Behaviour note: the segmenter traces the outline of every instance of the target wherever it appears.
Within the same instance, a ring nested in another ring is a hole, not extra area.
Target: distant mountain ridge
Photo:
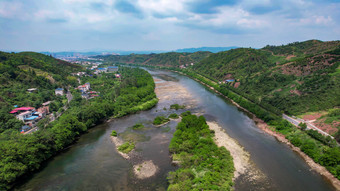
[[[233,49],[240,48],[236,46],[231,46],[229,47],[207,47],[191,48],[187,48],[179,49],[175,50],[175,52],[188,53],[192,53],[202,51],[206,51],[210,52],[215,53],[223,51],[225,51]]]
[[[137,51],[128,51],[120,50],[110,51],[106,50],[102,51],[71,51],[51,52],[47,51],[41,52],[39,53],[47,55],[52,55],[53,57],[60,58],[77,57],[77,58],[94,56],[101,55],[105,56],[106,55],[120,55],[141,54],[156,54],[174,52],[181,53],[185,53],[206,52],[210,52],[215,53],[229,50],[238,48],[240,47],[235,46],[232,46],[228,47],[206,47],[192,48],[188,48],[178,49],[174,51],[153,50]]]
[[[137,64],[157,66],[178,67],[186,67],[192,64],[196,64],[213,53],[210,52],[204,51],[198,51],[200,52],[190,53],[185,53],[171,52],[155,54],[141,54],[119,55],[115,55],[95,56],[92,58],[97,58],[102,59],[107,62],[109,62],[115,64],[123,63],[124,64]]]

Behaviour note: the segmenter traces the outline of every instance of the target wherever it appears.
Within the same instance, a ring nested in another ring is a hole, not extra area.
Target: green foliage
[[[175,113],[171,113],[173,114],[170,114],[168,118],[176,119],[180,117]]]
[[[141,123],[137,123],[131,127],[135,130],[136,130],[144,128],[144,125]]]
[[[125,143],[119,146],[118,149],[119,151],[124,153],[128,153],[134,149],[135,148],[135,144],[132,142],[125,142]]]
[[[189,111],[188,111],[181,113],[180,116],[183,117],[190,115],[191,115],[191,112]]]
[[[299,126],[302,130],[305,130],[307,128],[307,124],[305,123],[299,123],[298,127]]]
[[[172,52],[157,54],[140,54],[120,55],[98,56],[95,57],[98,58],[103,59],[107,62],[114,64],[123,64],[121,63],[129,64],[133,63],[134,64],[139,64],[155,66],[159,66],[178,67],[182,65],[188,65],[188,66],[192,63],[197,63],[212,53],[208,52],[205,52],[199,51],[201,52],[189,53],[180,53]]]
[[[335,109],[331,109],[329,110],[327,115],[326,116],[322,116],[322,118],[326,118],[324,122],[330,124],[334,122],[335,121],[340,121],[340,108],[333,108]]]
[[[114,129],[111,134],[111,136],[117,137],[117,133]]]
[[[184,109],[185,107],[185,105],[173,104],[171,106],[170,104],[170,109],[176,109],[176,110],[180,109]]]
[[[203,116],[197,117],[198,116],[188,114],[182,118],[182,120],[178,125],[169,146],[169,150],[173,155],[174,160],[180,161],[180,168],[174,172],[170,172],[168,176],[169,185],[168,190],[232,190],[232,180],[234,169],[233,160],[229,152],[223,147],[217,147],[213,140],[213,136],[210,131]]]
[[[155,125],[159,125],[169,122],[167,121],[171,121],[169,119],[163,116],[158,116],[154,119],[153,124]]]

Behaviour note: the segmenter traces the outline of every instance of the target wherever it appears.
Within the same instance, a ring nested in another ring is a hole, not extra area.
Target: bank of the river
[[[303,152],[302,152],[300,148],[297,147],[290,143],[290,141],[285,138],[285,136],[271,129],[269,125],[259,118],[254,114],[241,106],[233,100],[224,95],[213,87],[197,79],[187,75],[181,72],[176,71],[172,71],[189,77],[207,87],[224,98],[230,101],[237,107],[244,111],[252,116],[252,120],[256,123],[257,127],[259,128],[266,133],[272,136],[273,136],[279,141],[286,144],[294,151],[299,154],[310,167],[324,177],[328,179],[337,190],[340,190],[340,180],[335,177],[326,168],[321,165],[317,163],[311,158]]]
[[[242,174],[246,173],[246,171],[250,169],[250,156],[248,152],[247,152],[233,139],[216,123],[214,122],[207,122],[207,125],[208,123],[210,129],[213,130],[215,134],[214,139],[215,143],[220,147],[225,147],[230,153],[233,159],[235,169],[234,174],[234,179],[238,177]]]

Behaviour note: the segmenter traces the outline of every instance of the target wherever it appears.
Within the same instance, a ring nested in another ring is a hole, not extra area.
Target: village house
[[[98,69],[94,72],[95,74],[106,73],[107,72],[107,68],[96,68]]]
[[[81,96],[82,98],[87,99],[88,99],[89,95],[86,93],[82,93]]]
[[[59,88],[55,89],[55,95],[62,95],[60,96],[64,95],[64,89],[62,88]]]
[[[43,102],[42,107],[38,108],[36,114],[38,114],[40,118],[43,118],[50,113],[49,110],[49,104],[52,102],[50,101],[44,103]]]
[[[108,72],[117,72],[118,70],[118,66],[109,66],[108,68]]]
[[[235,79],[229,79],[225,80],[225,83],[230,83],[235,81]]]
[[[32,111],[26,111],[24,112],[19,114],[15,117],[19,120],[24,121],[30,117],[32,116]]]
[[[27,92],[31,93],[37,90],[37,88],[31,88],[26,90],[29,91]]]
[[[90,83],[86,82],[88,83],[86,83],[83,85],[78,86],[76,89],[77,89],[84,93],[85,92],[89,91],[90,89]]]

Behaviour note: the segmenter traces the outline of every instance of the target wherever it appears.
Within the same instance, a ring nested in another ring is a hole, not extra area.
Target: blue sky
[[[180,48],[208,46],[236,46],[260,48],[268,44],[277,45],[312,39],[317,39],[325,41],[332,40],[340,40],[340,0],[278,0],[274,1],[270,0],[0,0],[0,50],[11,51],[79,51],[102,50],[172,50]]]

